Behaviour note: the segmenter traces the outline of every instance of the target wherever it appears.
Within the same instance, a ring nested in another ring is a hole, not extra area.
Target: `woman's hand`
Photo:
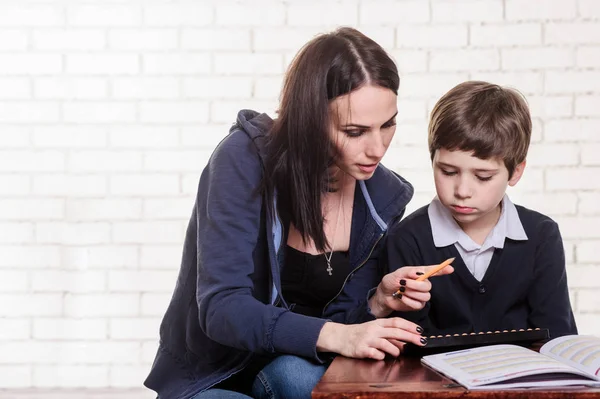
[[[379,360],[384,359],[386,353],[397,357],[407,341],[423,347],[427,340],[421,336],[423,329],[416,324],[401,318],[385,318],[354,325],[347,325],[331,322],[325,323],[318,338],[316,351],[337,353],[347,357],[356,358],[369,358]]]
[[[369,306],[373,314],[378,318],[384,317],[388,315],[393,311],[414,311],[422,309],[430,299],[431,284],[429,280],[419,281],[415,280],[437,266],[436,264],[431,266],[408,266],[400,268],[384,277],[378,286],[376,292],[369,300]],[[433,276],[437,276],[449,274],[454,271],[453,266],[447,266]],[[393,296],[400,289],[400,295]]]

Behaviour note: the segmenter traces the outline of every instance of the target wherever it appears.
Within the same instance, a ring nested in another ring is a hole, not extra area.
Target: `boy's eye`
[[[442,169],[441,168],[442,173],[447,176],[453,176],[457,174],[457,172],[455,171],[449,171]]]
[[[361,136],[364,132],[364,130],[355,129],[353,130],[344,130],[344,133],[349,137],[357,137]]]
[[[478,180],[486,182],[486,181],[490,181],[492,178],[492,176],[483,177],[481,176],[477,176],[477,178]]]

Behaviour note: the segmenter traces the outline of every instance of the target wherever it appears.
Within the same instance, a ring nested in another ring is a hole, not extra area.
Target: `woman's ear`
[[[512,175],[508,182],[509,186],[513,186],[517,184],[517,183],[521,178],[523,174],[526,164],[526,160],[516,165],[516,166]]]

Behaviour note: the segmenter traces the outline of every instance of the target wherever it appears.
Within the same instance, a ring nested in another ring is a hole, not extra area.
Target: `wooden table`
[[[396,398],[419,399],[454,398],[495,399],[600,399],[600,389],[585,388],[485,391],[469,391],[421,364],[419,358],[402,358],[379,361],[350,359],[338,356],[312,392],[312,399],[354,398],[359,399],[381,399]]]

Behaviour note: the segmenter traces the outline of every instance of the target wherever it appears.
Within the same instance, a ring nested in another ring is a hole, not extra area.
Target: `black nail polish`
[[[400,299],[402,298],[402,294],[396,293],[395,298],[396,299]]]
[[[402,286],[399,288],[400,292],[405,292],[406,288],[407,287]]]
[[[420,339],[420,341],[421,343],[425,345],[426,345],[428,341],[427,338],[423,337]]]
[[[418,326],[417,325],[416,331],[420,334],[422,334],[424,331],[422,327]]]
[[[416,275],[420,276],[425,274],[422,272],[416,272]]]
[[[406,280],[405,279],[401,279],[400,281],[400,285],[406,285]]]

